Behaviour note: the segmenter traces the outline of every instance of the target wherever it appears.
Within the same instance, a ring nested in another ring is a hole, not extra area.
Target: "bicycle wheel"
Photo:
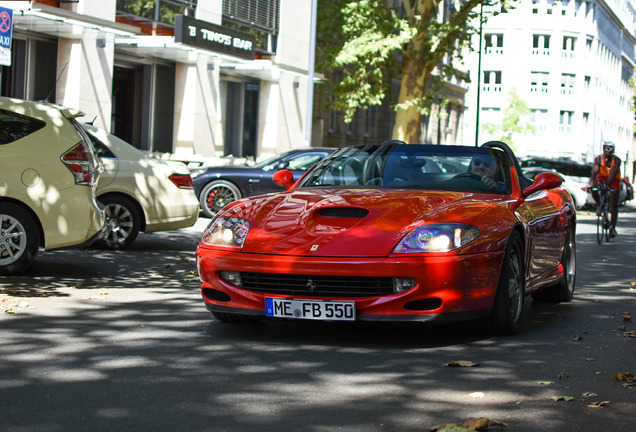
[[[603,231],[606,241],[609,242],[610,240],[610,221],[607,207],[606,207],[603,212]]]
[[[601,245],[603,238],[603,217],[604,216],[601,215],[597,216],[597,243]]]

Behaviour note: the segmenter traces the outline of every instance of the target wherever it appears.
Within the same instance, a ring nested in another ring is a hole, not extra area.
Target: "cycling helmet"
[[[615,150],[615,145],[614,143],[610,141],[607,141],[603,143],[603,147],[611,147],[612,152],[616,151]]]

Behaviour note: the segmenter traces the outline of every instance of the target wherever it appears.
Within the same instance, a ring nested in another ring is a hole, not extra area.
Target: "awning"
[[[116,53],[143,59],[159,59],[188,64],[195,64],[201,56],[209,57],[208,66],[209,71],[217,68],[226,75],[266,81],[278,82],[284,74],[296,77],[308,77],[307,71],[278,65],[271,60],[259,59],[247,60],[174,42],[174,36],[152,36],[144,35],[135,37],[115,38]],[[322,76],[315,76],[315,82],[323,81]]]
[[[218,67],[221,72],[226,75],[274,82],[278,82],[284,74],[304,78],[308,77],[307,71],[278,65],[271,60],[259,59],[247,60],[174,42],[174,36],[156,36],[143,34],[140,28],[135,26],[88,16],[63,9],[29,1],[20,1],[4,2],[0,1],[0,5],[14,9],[13,19],[14,31],[33,32],[60,38],[80,39],[88,33],[95,32],[97,38],[105,34],[115,34],[115,54],[147,60],[155,59],[178,63],[195,64],[201,56],[209,57],[208,68],[211,70]],[[317,75],[314,82],[323,81],[322,77]]]
[[[14,31],[25,31],[39,33],[61,38],[80,39],[88,32],[94,32],[98,35],[103,34],[113,34],[120,37],[133,36],[141,33],[139,28],[129,25],[76,13],[71,11],[29,1],[13,1],[11,2],[0,2],[0,5],[13,9],[13,25]]]

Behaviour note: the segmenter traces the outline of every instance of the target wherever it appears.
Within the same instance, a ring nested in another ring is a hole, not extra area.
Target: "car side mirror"
[[[278,185],[288,189],[292,186],[294,182],[293,173],[287,169],[283,169],[278,171],[273,174],[273,182]]]
[[[535,178],[533,184],[524,189],[523,192],[524,198],[538,191],[550,189],[558,187],[562,184],[562,178],[554,173],[547,172],[543,172],[538,174]]]

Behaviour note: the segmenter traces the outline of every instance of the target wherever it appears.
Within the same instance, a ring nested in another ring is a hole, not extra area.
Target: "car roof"
[[[74,118],[84,116],[84,112],[80,110],[48,102],[41,102],[25,100],[14,98],[0,97],[0,108],[1,108],[26,115],[34,116],[43,117],[49,117],[48,111],[53,108],[60,112],[65,118]]]

